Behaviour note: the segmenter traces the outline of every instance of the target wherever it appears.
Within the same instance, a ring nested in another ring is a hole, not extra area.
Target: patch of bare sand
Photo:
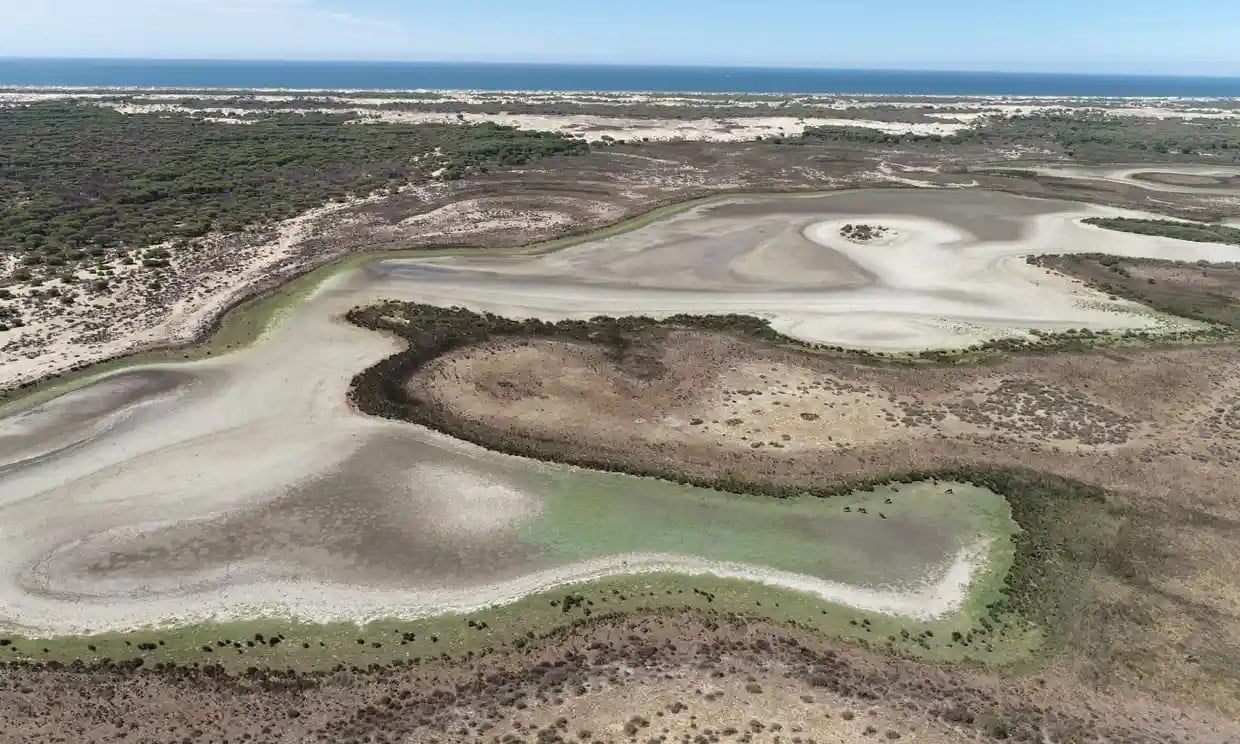
[[[212,236],[195,250],[172,256],[176,273],[166,284],[151,286],[150,276],[131,265],[118,264],[108,294],[91,297],[77,304],[46,309],[29,319],[25,326],[6,333],[0,365],[0,387],[13,387],[68,368],[153,346],[183,344],[198,338],[219,315],[275,275],[291,273],[309,263],[308,257],[299,254],[298,247],[328,220],[377,199],[354,199],[325,205],[277,224],[265,238],[250,236]]]
[[[415,467],[408,476],[420,486],[419,491],[425,494],[419,506],[428,511],[426,523],[434,529],[457,535],[484,535],[505,531],[535,516],[540,510],[540,502],[529,494],[501,481],[488,482],[476,477],[469,477],[456,470],[430,463],[423,463]]]
[[[419,229],[428,239],[439,238],[452,238],[471,233],[505,230],[534,231],[553,231],[562,229],[572,223],[573,217],[569,211],[554,211],[555,199],[549,199],[538,209],[507,207],[493,200],[465,199],[428,212],[411,216],[399,222],[401,227]]]
[[[385,110],[340,104],[325,106],[308,102],[306,106],[280,110],[292,114],[344,114],[356,116],[361,123],[379,122],[413,124],[475,124],[487,122],[524,129],[555,132],[590,140],[748,142],[760,137],[800,136],[808,127],[829,126],[853,127],[897,134],[912,134],[922,136],[947,136],[969,128],[971,122],[950,119],[916,122],[823,116],[751,115],[732,117],[667,118],[565,113],[497,113]],[[215,105],[195,106],[172,103],[99,102],[124,114],[178,113],[204,116],[214,122],[244,124],[254,121],[245,117],[256,113],[254,109]]]

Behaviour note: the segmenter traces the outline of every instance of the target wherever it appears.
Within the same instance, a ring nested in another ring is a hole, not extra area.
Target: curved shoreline
[[[1194,185],[1167,183],[1137,176],[1150,173],[1163,173],[1187,176],[1225,174],[1232,176],[1240,175],[1240,164],[1234,163],[1139,163],[1099,164],[1015,160],[1004,162],[987,162],[975,167],[979,172],[1011,170],[1024,170],[1035,175],[1115,184],[1139,188],[1153,193],[1169,193],[1208,196],[1223,196],[1240,197],[1240,185]]]
[[[142,613],[163,618],[157,622],[118,612],[108,618],[100,608],[93,609],[90,623],[76,622],[56,613],[43,616],[19,615],[11,619],[13,628],[37,629],[39,636],[73,636],[186,626],[205,622],[224,623],[266,618],[285,618],[293,622],[322,625],[341,623],[364,625],[380,619],[404,621],[473,613],[511,604],[530,596],[616,578],[668,573],[689,577],[706,576],[763,585],[774,589],[801,593],[848,610],[925,621],[939,620],[960,609],[972,584],[988,571],[983,565],[990,543],[987,539],[961,549],[949,563],[928,568],[924,583],[903,587],[863,587],[749,564],[701,559],[695,556],[653,553],[621,554],[576,562],[493,583],[452,589],[376,590],[301,581],[258,579],[187,596],[168,596],[144,601]],[[247,573],[246,567],[229,568],[230,580],[234,572]],[[262,598],[274,595],[282,597],[277,601]],[[256,568],[258,575],[270,569]]]
[[[149,343],[125,352],[0,391],[0,418],[83,386],[106,375],[139,365],[204,359],[248,347],[268,330],[274,316],[326,281],[346,271],[364,268],[387,260],[422,259],[457,256],[464,257],[540,256],[582,243],[611,237],[645,227],[649,223],[719,201],[735,198],[791,197],[806,198],[871,190],[917,189],[900,183],[878,182],[833,189],[797,188],[781,191],[713,190],[676,199],[656,201],[643,210],[599,227],[512,247],[488,248],[459,245],[433,246],[421,248],[350,252],[307,266],[288,276],[253,286],[247,292],[204,319],[191,340]],[[257,317],[253,328],[245,328],[251,314]],[[237,333],[237,341],[228,340],[230,333]]]

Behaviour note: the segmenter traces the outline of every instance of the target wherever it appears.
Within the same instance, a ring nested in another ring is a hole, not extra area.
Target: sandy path
[[[924,617],[954,608],[976,564],[976,550],[947,558],[916,587],[851,587],[828,579],[683,556],[615,555],[584,562],[529,563],[529,570],[496,582],[397,587],[345,584],[274,553],[180,573],[152,571],[95,580],[74,560],[93,539],[114,535],[118,555],[130,537],[157,524],[188,524],[262,510],[300,489],[333,503],[384,496],[382,507],[364,517],[384,529],[392,519],[386,509],[430,499],[437,509],[459,503],[453,523],[485,519],[499,487],[538,497],[546,466],[495,454],[409,425],[360,417],[344,401],[351,375],[398,348],[395,340],[345,324],[339,316],[350,307],[386,297],[472,306],[520,315],[585,317],[597,313],[748,312],[766,315],[781,329],[809,339],[890,348],[959,344],[1012,326],[1141,327],[1154,321],[1124,304],[1109,303],[1021,261],[1024,253],[1075,250],[1210,260],[1240,260],[1240,247],[1174,241],[1082,227],[1077,218],[1111,211],[964,192],[870,192],[797,199],[738,198],[692,211],[636,231],[536,258],[396,261],[334,277],[250,348],[201,362],[149,366],[106,378],[74,395],[0,422],[0,626],[44,632],[113,628],[259,611],[320,619],[359,619],[381,614],[419,614],[508,600],[530,591],[608,573],[669,570],[749,578],[880,611]],[[858,245],[838,238],[838,224],[864,218],[893,228],[883,245]],[[455,471],[461,478],[410,479],[407,474],[420,463]],[[358,472],[360,453],[378,448],[377,465]],[[580,481],[620,477],[572,470]],[[472,484],[487,490],[477,498],[459,498]],[[338,555],[315,556],[330,568]]]

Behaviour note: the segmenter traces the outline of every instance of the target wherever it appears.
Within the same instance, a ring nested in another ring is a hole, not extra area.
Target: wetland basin
[[[350,307],[391,298],[551,319],[597,315],[743,312],[768,318],[777,330],[811,341],[884,349],[950,346],[1035,327],[1156,328],[1173,322],[1132,303],[1113,301],[1023,261],[1026,254],[1081,251],[1196,260],[1238,260],[1240,248],[1104,231],[1079,224],[1079,218],[1130,213],[984,192],[878,190],[799,197],[730,197],[703,204],[626,233],[529,256],[387,260],[336,274],[280,314],[250,347],[194,362],[146,364],[103,375],[73,393],[0,419],[0,629],[43,635],[100,632],[150,625],[275,615],[316,622],[423,616],[508,602],[553,586],[636,572],[686,573],[755,581],[864,610],[908,617],[939,617],[965,606],[971,588],[991,586],[1010,558],[1013,524],[1001,497],[981,488],[932,484],[829,500],[746,497],[504,456],[407,424],[361,416],[345,398],[352,376],[400,348],[398,340],[352,326],[341,318]],[[884,225],[895,234],[882,245],[859,245],[838,237],[848,221]],[[849,501],[873,506],[866,517],[840,511]]]

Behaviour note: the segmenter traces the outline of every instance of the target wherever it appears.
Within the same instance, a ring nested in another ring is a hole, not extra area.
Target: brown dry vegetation
[[[1235,723],[1220,722],[1200,710],[1174,708],[1143,695],[1084,694],[1050,674],[1011,679],[980,671],[943,669],[835,647],[810,633],[732,616],[718,618],[689,614],[602,620],[559,633],[517,651],[498,651],[474,658],[438,660],[365,669],[342,667],[319,675],[253,671],[235,677],[213,667],[158,669],[13,668],[0,672],[0,719],[7,742],[336,742],[351,744],[387,742],[829,742],[910,741],[937,744],[991,740],[1124,743],[1182,741],[1226,741],[1238,734]]]

